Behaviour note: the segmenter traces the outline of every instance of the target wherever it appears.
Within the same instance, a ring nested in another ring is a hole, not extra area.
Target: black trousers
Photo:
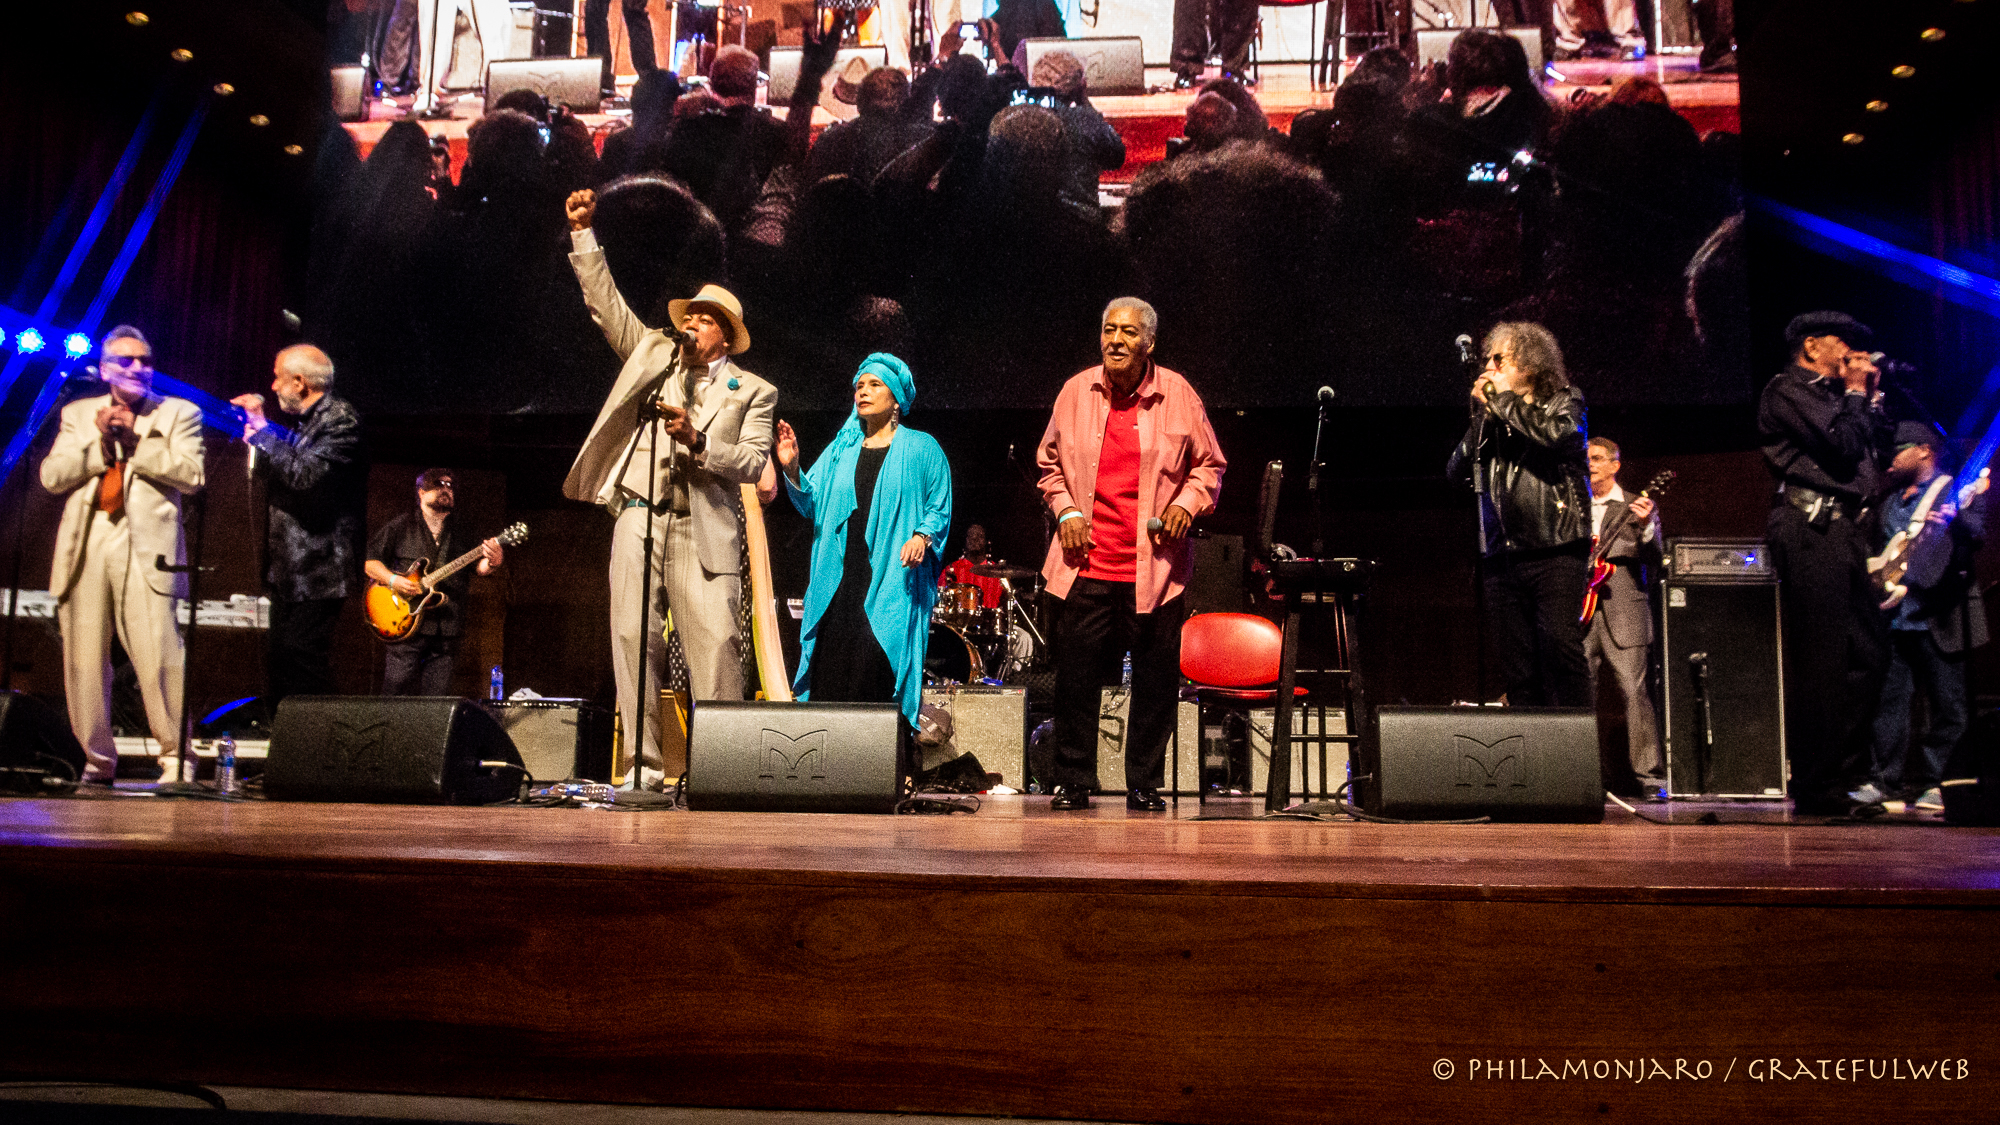
[[[1707,67],[1718,63],[1735,48],[1733,0],[1695,0],[1692,11],[1703,46],[1698,62],[1700,66]]]
[[[1196,74],[1204,67],[1211,45],[1221,60],[1223,68],[1240,76],[1247,71],[1249,48],[1258,17],[1257,0],[1174,0],[1171,63],[1177,73]]]
[[[1131,653],[1133,672],[1125,741],[1125,788],[1159,788],[1163,782],[1166,745],[1176,719],[1181,627],[1186,617],[1185,597],[1177,597],[1144,615],[1135,611],[1135,585],[1078,578],[1060,605],[1055,638],[1054,745],[1053,785],[1093,788],[1097,783],[1097,745],[1102,686],[1117,683],[1124,654]]]
[[[1582,627],[1578,620],[1588,572],[1587,547],[1580,543],[1572,550],[1504,552],[1484,559],[1482,567],[1487,619],[1508,703],[1520,706],[1590,707],[1594,705]]]
[[[602,59],[601,89],[608,92],[614,88],[613,69],[613,51],[610,39],[608,14],[611,0],[586,0],[584,8],[584,29],[587,53]],[[620,0],[627,30],[629,53],[636,73],[643,74],[656,68],[656,62],[652,29],[646,13],[646,0]]]
[[[1782,503],[1767,518],[1767,549],[1780,580],[1787,750],[1791,763],[1790,791],[1795,800],[1818,802],[1838,799],[1866,776],[1871,760],[1872,724],[1887,665],[1886,626],[1864,564],[1869,553],[1864,535],[1853,519],[1836,519],[1817,529],[1809,524],[1804,512]]]
[[[345,598],[292,601],[271,601],[267,639],[267,696],[272,706],[290,694],[336,694],[336,689],[331,667],[331,648],[334,630],[345,603]]]
[[[434,634],[420,636],[386,647],[381,695],[443,696],[452,694],[450,688],[454,670],[457,638]]]

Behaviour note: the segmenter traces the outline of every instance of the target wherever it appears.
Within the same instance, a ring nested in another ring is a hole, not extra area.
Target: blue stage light
[[[91,340],[86,334],[79,332],[73,332],[65,339],[65,350],[70,358],[80,358],[86,355],[91,347]]]
[[[19,352],[23,354],[32,354],[40,352],[46,346],[46,341],[39,331],[31,326],[21,331],[16,338],[16,345]]]

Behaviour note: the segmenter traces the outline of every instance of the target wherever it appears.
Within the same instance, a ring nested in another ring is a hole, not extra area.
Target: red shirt
[[[1136,394],[1127,399],[1112,399],[1106,420],[1098,466],[1091,530],[1092,546],[1081,574],[1105,582],[1135,582],[1137,576],[1138,542],[1141,530],[1138,512],[1141,457],[1139,434],[1139,399]]]
[[[998,608],[1005,593],[1000,579],[971,573],[974,562],[962,556],[941,570],[939,584],[941,590],[957,584],[968,584],[980,589],[983,608]]]

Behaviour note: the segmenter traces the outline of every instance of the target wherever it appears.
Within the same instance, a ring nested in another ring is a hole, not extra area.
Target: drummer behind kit
[[[926,680],[933,684],[1011,681],[1031,665],[1047,647],[1031,611],[1040,580],[1040,572],[996,561],[972,566],[974,575],[998,579],[1004,592],[999,606],[984,606],[980,588],[966,582],[944,588],[934,609],[926,660]],[[1026,595],[1015,588],[1017,582],[1025,584]]]

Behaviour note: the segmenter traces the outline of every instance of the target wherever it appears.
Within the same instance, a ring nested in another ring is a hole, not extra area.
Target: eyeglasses
[[[108,355],[101,358],[100,367],[138,367],[143,366],[150,367],[150,357],[142,355],[136,356],[114,355]]]
[[[1505,366],[1509,360],[1505,353],[1492,353],[1487,358],[1487,366],[1491,368],[1500,368]]]

